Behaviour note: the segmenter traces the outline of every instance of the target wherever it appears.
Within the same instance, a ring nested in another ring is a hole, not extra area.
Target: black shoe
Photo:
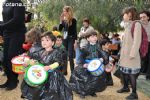
[[[22,94],[21,97],[23,99],[25,99],[27,97]]]
[[[107,84],[106,82],[107,86],[113,86],[113,82],[107,82]]]
[[[125,89],[123,88],[119,90],[117,90],[117,94],[118,93],[130,92],[130,89],[128,88]]]
[[[97,97],[96,93],[94,93],[90,95],[93,97]]]
[[[4,83],[5,84],[0,85],[0,88],[6,88],[8,85],[8,81]]]
[[[131,93],[130,95],[126,97],[126,100],[138,100],[138,96],[137,93]]]
[[[7,92],[8,91],[15,89],[17,86],[17,84],[12,84],[14,85],[8,85],[6,88]]]

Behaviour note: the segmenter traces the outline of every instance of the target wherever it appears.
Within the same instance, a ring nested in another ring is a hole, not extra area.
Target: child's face
[[[63,15],[66,16],[67,16],[68,12],[67,13],[66,9],[63,9]]]
[[[140,19],[143,23],[147,24],[145,23],[148,23],[149,18],[145,13],[141,13],[140,15]]]
[[[128,13],[128,15],[126,12],[123,16],[123,19],[125,22],[130,20],[131,14],[132,13]]]
[[[86,39],[91,43],[94,44],[97,42],[97,35],[91,35],[91,36]]]
[[[62,45],[62,39],[61,38],[57,38],[55,45],[59,47]]]
[[[102,46],[102,49],[109,50],[110,43],[106,43],[106,44]]]
[[[43,48],[47,49],[48,48],[52,48],[52,47],[54,44],[54,42],[47,36],[43,37],[41,39],[41,44]]]
[[[89,25],[87,22],[83,22],[83,25],[86,29]]]

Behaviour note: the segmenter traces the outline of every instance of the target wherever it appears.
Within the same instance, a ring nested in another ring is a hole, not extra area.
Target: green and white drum
[[[38,65],[29,66],[26,70],[24,77],[24,79],[29,86],[36,87],[43,84],[47,79],[48,77],[48,72],[45,71],[43,66],[45,65],[40,64],[36,64]]]

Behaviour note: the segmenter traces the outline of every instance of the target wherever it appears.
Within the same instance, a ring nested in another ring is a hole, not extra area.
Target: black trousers
[[[145,69],[146,71],[146,78],[150,79],[150,41],[149,43],[148,52],[147,57],[148,55],[147,60],[148,58],[148,64],[147,64]]]
[[[122,72],[123,84],[123,88],[126,89],[130,87],[128,87],[129,83],[130,82],[132,90],[132,93],[136,93],[137,87],[137,82],[136,82],[139,75],[139,73],[133,74],[127,74]]]
[[[75,39],[69,37],[63,41],[63,43],[67,51],[67,54],[69,58],[70,65],[71,73],[74,69],[74,53],[75,55],[74,47]]]
[[[12,70],[12,65],[11,61],[13,57],[18,56],[18,55],[23,53],[24,50],[22,49],[22,45],[25,40],[25,38],[24,34],[26,32],[22,33],[16,33],[18,34],[13,33],[11,34],[15,34],[9,37],[4,37],[4,61],[3,59],[4,70],[7,76],[7,81],[9,85],[17,85],[18,78],[18,74],[15,74]]]
[[[141,58],[141,71],[140,72],[144,74],[146,74],[148,70],[148,69],[150,66],[150,41],[149,43],[148,52],[146,56],[143,58]]]
[[[143,58],[141,58],[141,65],[142,65],[141,69],[141,73],[145,74],[147,78],[148,77],[150,80],[150,41],[149,43],[148,51],[147,55]]]
[[[112,77],[111,72],[106,72],[106,81],[108,84],[111,83],[113,84],[113,80]]]

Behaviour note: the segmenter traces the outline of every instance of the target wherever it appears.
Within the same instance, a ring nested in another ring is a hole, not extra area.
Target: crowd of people
[[[90,95],[93,97],[97,97],[96,93],[104,91],[109,86],[113,86],[113,80],[111,71],[106,71],[107,66],[112,67],[111,63],[114,65],[119,63],[119,68],[123,87],[116,92],[119,93],[130,92],[129,83],[131,86],[132,91],[130,95],[125,98],[128,100],[134,100],[138,99],[137,89],[136,85],[136,81],[138,77],[141,73],[146,75],[146,79],[150,81],[150,45],[148,47],[147,53],[141,60],[141,55],[140,50],[143,39],[143,27],[147,35],[148,43],[150,44],[150,21],[149,23],[150,13],[147,11],[143,11],[138,13],[135,7],[127,7],[122,11],[123,19],[121,26],[124,28],[124,35],[120,39],[120,35],[116,33],[110,38],[107,36],[110,34],[101,34],[93,28],[89,19],[84,17],[83,21],[83,25],[81,28],[79,33],[77,33],[77,21],[73,15],[73,11],[71,6],[65,6],[60,17],[60,25],[53,27],[52,31],[45,32],[41,32],[41,30],[37,28],[33,28],[27,32],[25,25],[25,8],[22,6],[17,7],[17,6],[12,7],[12,6],[3,5],[3,21],[0,25],[0,31],[4,34],[2,34],[4,42],[3,44],[4,52],[3,51],[4,56],[2,65],[4,66],[3,69],[7,77],[7,81],[3,84],[0,85],[0,88],[6,88],[7,91],[12,90],[16,88],[19,82],[18,78],[18,74],[14,73],[12,69],[12,58],[19,55],[24,56],[29,56],[30,60],[27,62],[23,62],[25,67],[31,66],[36,64],[37,62],[44,65],[44,69],[48,74],[47,80],[42,84],[35,87],[30,86],[26,81],[25,78],[21,84],[21,97],[30,100],[73,100],[73,91],[80,95],[81,98],[85,98],[85,96]],[[98,68],[101,68],[101,73],[96,73],[96,75],[90,74],[92,73],[88,69],[90,62],[97,59],[101,63]],[[69,81],[67,81],[65,77],[68,73],[67,71],[68,61],[69,63],[71,74]],[[7,3],[22,3],[21,0],[6,0]],[[55,68],[52,68],[51,64],[58,62],[59,67]],[[134,30],[132,34],[132,31],[133,25],[134,23]],[[60,34],[55,34],[56,31]]]

